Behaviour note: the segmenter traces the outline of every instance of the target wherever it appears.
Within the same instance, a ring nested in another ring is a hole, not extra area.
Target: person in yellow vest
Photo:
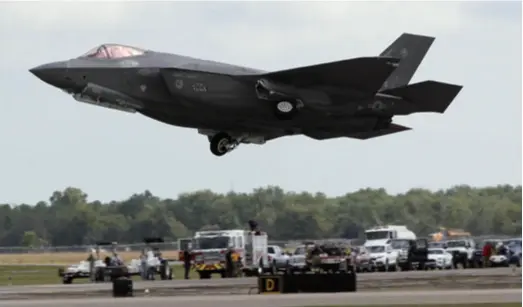
[[[232,259],[232,272],[231,277],[237,277],[238,273],[239,267],[240,256],[238,252],[233,250],[231,257]]]
[[[345,255],[345,261],[346,271],[351,271],[352,269],[352,260],[351,256],[352,250],[350,246],[346,246],[344,251]]]

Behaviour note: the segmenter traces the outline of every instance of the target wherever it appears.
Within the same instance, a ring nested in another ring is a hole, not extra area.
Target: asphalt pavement
[[[250,307],[288,307],[342,305],[389,305],[400,304],[405,305],[414,304],[418,305],[429,304],[472,303],[498,303],[522,302],[522,289],[500,290],[487,290],[472,290],[424,291],[366,292],[327,294],[297,294],[273,295],[199,296],[153,297],[129,298],[65,299],[41,300],[18,300],[0,301],[0,307],[67,307],[71,306],[82,307],[102,306],[109,307],[130,307],[147,305],[153,307],[170,307],[174,306],[195,307],[224,307],[248,305]]]

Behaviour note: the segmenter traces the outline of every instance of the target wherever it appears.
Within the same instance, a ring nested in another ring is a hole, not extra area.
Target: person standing
[[[232,247],[231,248],[230,246],[225,255],[226,261],[226,272],[225,276],[228,278],[232,277],[233,267],[233,261],[232,256],[233,252]]]
[[[93,251],[91,251],[88,256],[87,260],[89,263],[89,277],[91,282],[95,282],[95,258],[93,254]]]
[[[191,247],[189,243],[184,250],[183,254],[184,268],[184,277],[187,281],[190,277],[189,276],[191,265],[191,253],[190,251]]]
[[[148,271],[147,260],[146,250],[144,249],[143,248],[140,257],[140,269],[142,280],[147,280],[147,273]]]
[[[490,242],[486,242],[486,243],[483,248],[482,252],[483,260],[482,264],[484,268],[488,267],[492,250],[492,244],[491,246]]]

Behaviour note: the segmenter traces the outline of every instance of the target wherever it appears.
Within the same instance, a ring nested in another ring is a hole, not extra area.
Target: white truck
[[[446,251],[453,255],[453,260],[456,266],[460,266],[464,268],[471,267],[474,260],[475,244],[474,240],[469,238],[460,239],[450,240],[445,241],[447,247]]]
[[[202,231],[195,233],[192,244],[193,261],[195,270],[199,273],[201,279],[206,279],[211,278],[211,275],[217,273],[224,277],[226,276],[226,256],[227,250],[231,248],[238,255],[240,260],[241,270],[245,275],[250,276],[258,274],[260,268],[263,270],[270,270],[270,265],[267,252],[268,242],[267,234],[263,232],[256,232],[238,229],[232,230]]]
[[[365,241],[364,246],[380,246],[388,244],[392,239],[397,239],[416,240],[416,235],[404,225],[387,225],[385,226],[376,226],[366,230],[365,233]]]
[[[291,258],[280,246],[274,245],[269,245],[267,249],[268,257],[268,261],[271,266],[271,269],[272,273],[276,273],[277,271],[290,269],[291,265],[290,264],[290,258]]]
[[[292,271],[306,271],[308,268],[306,261],[307,251],[307,246],[305,245],[301,245],[295,248],[295,250],[290,257],[289,261],[291,268]]]

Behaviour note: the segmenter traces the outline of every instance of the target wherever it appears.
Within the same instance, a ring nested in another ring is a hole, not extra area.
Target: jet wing
[[[305,134],[309,137],[317,140],[321,140],[337,138],[344,137],[354,138],[362,140],[383,136],[404,131],[411,130],[411,128],[395,124],[391,124],[388,129],[383,129],[375,131],[371,131],[355,133],[349,133],[326,131],[316,131]]]
[[[276,82],[280,82],[298,87],[325,86],[331,86],[341,88],[349,88],[366,93],[374,94],[379,90],[387,79],[396,68],[401,59],[389,57],[363,57],[358,58],[302,67],[262,74],[261,76]]]

